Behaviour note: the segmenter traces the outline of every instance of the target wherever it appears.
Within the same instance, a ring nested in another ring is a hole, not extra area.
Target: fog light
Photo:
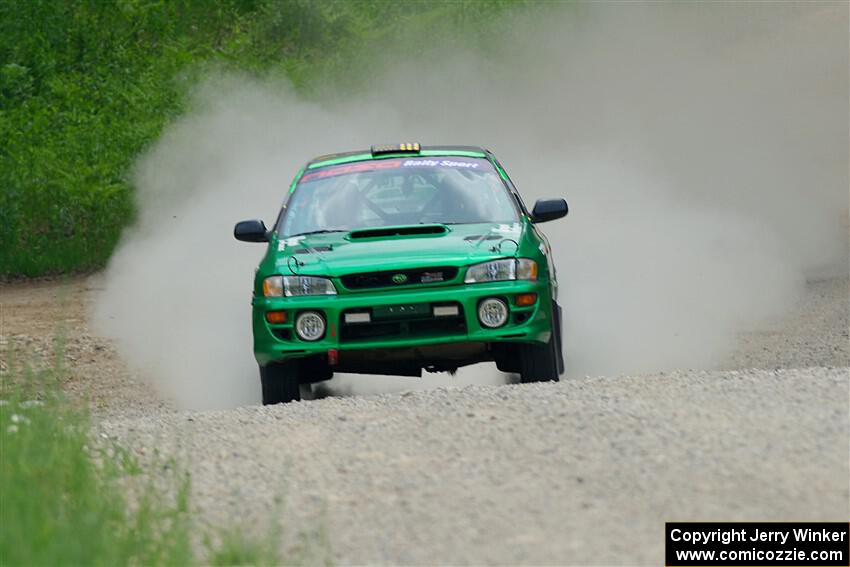
[[[282,324],[286,322],[286,311],[270,311],[266,313],[266,319],[268,323],[275,324]]]
[[[302,340],[309,341],[315,341],[320,339],[324,335],[325,329],[325,321],[321,314],[315,311],[306,311],[299,314],[296,319],[295,328],[297,334]]]
[[[537,293],[524,293],[516,296],[516,305],[521,306],[527,306],[532,305],[536,302],[537,298]]]
[[[495,298],[487,298],[480,302],[478,309],[478,318],[482,325],[489,328],[495,328],[504,325],[508,317],[508,308],[503,300]]]

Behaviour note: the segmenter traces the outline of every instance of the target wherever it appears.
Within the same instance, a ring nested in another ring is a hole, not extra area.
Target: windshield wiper
[[[321,229],[319,230],[309,231],[291,235],[289,235],[285,238],[289,238],[301,236],[306,236],[310,235],[331,233],[344,232],[348,231],[341,229]]]

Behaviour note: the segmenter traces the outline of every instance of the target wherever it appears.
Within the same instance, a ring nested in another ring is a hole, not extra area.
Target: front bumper
[[[331,348],[339,351],[373,349],[386,349],[469,342],[489,343],[500,342],[548,342],[551,332],[552,301],[548,281],[507,281],[499,282],[390,291],[351,293],[329,296],[284,297],[278,298],[255,297],[253,301],[253,330],[255,359],[262,365],[275,361],[327,353]],[[406,332],[372,337],[353,337],[343,331],[344,322],[343,313],[348,310],[368,310],[376,307],[418,305],[422,304],[457,304],[460,308],[458,324],[442,331],[439,327],[429,328],[427,332],[410,332],[403,315],[391,321],[398,324]],[[499,328],[489,329],[480,324],[477,314],[478,302],[489,297],[499,297],[507,302],[510,312],[507,323]],[[323,338],[310,342],[301,340],[294,331],[294,322],[298,314],[305,310],[320,311],[325,317],[327,328]],[[279,310],[286,311],[286,323],[272,325],[266,321],[266,312]],[[537,301],[531,306],[517,306],[515,300],[516,296],[525,293],[537,293]]]

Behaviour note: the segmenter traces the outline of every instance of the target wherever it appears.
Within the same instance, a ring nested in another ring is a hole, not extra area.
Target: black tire
[[[559,381],[559,376],[563,370],[560,336],[560,310],[556,303],[553,307],[552,328],[549,340],[546,344],[535,343],[531,344],[521,344],[519,350],[521,383],[543,382],[550,381]]]
[[[301,400],[297,360],[279,363],[271,363],[265,366],[260,366],[260,374],[262,390],[262,401],[264,406]]]

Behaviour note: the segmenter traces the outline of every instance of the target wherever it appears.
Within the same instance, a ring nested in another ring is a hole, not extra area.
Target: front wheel
[[[299,375],[297,361],[288,361],[277,363],[272,363],[260,367],[260,374],[262,390],[262,405],[270,405],[295,401],[300,401],[301,397],[299,382]]]
[[[548,342],[542,345],[538,343],[530,344],[521,344],[519,348],[519,361],[521,382],[526,383],[552,381],[559,381],[559,376],[563,371],[563,362],[561,350],[560,317],[560,310],[556,303],[553,310],[552,329]]]

